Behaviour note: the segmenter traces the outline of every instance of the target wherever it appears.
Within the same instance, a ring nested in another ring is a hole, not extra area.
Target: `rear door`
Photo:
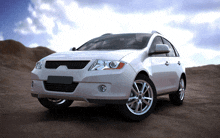
[[[170,76],[169,61],[169,57],[166,56],[166,54],[152,54],[154,55],[150,55],[151,62],[152,68],[152,74],[151,78],[156,88],[158,94],[161,94],[169,91],[170,87]],[[149,50],[151,52],[155,50],[156,44],[163,44],[162,38],[158,36],[156,37],[155,37],[153,41]]]

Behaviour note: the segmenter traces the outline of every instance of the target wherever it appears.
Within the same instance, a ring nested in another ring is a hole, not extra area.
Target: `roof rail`
[[[154,30],[150,33],[154,34],[155,33],[162,34]]]
[[[102,35],[101,36],[113,35],[111,34],[113,33],[106,33]]]

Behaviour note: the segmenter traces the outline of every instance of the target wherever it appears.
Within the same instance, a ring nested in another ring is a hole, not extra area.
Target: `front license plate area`
[[[49,83],[53,83],[66,84],[72,84],[73,80],[73,77],[69,76],[48,76],[47,82]]]

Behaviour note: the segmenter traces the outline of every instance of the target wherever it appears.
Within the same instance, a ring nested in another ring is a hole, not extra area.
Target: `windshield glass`
[[[78,49],[76,49],[80,51],[89,50],[114,50],[131,49],[143,49],[147,44],[151,36],[151,34],[119,34],[117,35],[112,35],[102,36],[91,40],[83,45]]]

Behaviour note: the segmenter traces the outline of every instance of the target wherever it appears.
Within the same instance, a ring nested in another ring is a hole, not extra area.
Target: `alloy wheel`
[[[142,115],[146,113],[151,107],[153,103],[153,91],[150,85],[146,81],[142,80],[135,80],[133,84],[130,96],[127,103],[126,104],[127,108],[131,111],[130,112],[136,115]]]
[[[48,98],[48,101],[55,103],[59,105],[59,104],[63,104],[66,100],[64,99],[60,99],[52,98]]]
[[[180,100],[183,100],[185,95],[185,84],[183,79],[181,79],[180,82],[180,86],[179,90]]]

